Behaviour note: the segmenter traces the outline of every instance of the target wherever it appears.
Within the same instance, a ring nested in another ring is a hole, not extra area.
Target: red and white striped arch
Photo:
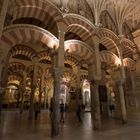
[[[65,72],[64,70],[63,76],[62,74],[62,78],[61,76],[63,82],[66,83],[72,82],[77,80],[77,76],[74,74],[75,73],[70,70],[66,70]]]
[[[41,66],[37,66],[37,77],[41,78],[41,76],[43,73],[43,68]]]
[[[14,81],[18,81],[20,83],[23,79],[21,76],[12,74],[13,75],[9,75],[8,78],[8,83],[12,83]]]
[[[74,68],[75,67],[79,64],[79,61],[73,56],[69,54],[70,55],[66,54],[68,55],[65,55],[65,63],[69,64],[70,65]]]
[[[11,48],[8,55],[9,57],[13,57],[17,55],[23,55],[27,57],[31,60],[33,59],[33,58],[36,54],[35,50],[34,50],[31,48],[27,46],[22,44],[19,44]]]
[[[81,58],[79,59],[85,60],[90,63],[93,63],[94,61],[94,57],[93,53],[94,53],[93,49],[85,43],[81,41],[77,40],[67,40],[69,41],[65,41],[65,51],[69,50],[67,51],[71,54],[77,55]]]
[[[113,53],[109,51],[102,51],[100,52],[100,56],[101,62],[107,63],[105,64],[112,66],[110,65],[115,65],[116,66],[120,65],[120,59]]]
[[[80,77],[80,79],[81,81],[88,80],[88,74],[82,74]]]
[[[39,61],[43,60],[47,60],[51,61],[51,55],[49,51],[42,51],[37,54],[37,55],[39,59]]]
[[[100,39],[100,43],[101,43],[109,50],[113,49],[117,47],[117,43],[119,39],[111,30],[105,28],[101,28],[98,33],[98,35]]]
[[[65,14],[64,21],[67,26],[67,32],[72,32],[76,34],[80,37],[81,37],[83,41],[85,41],[89,39],[96,34],[96,29],[94,25],[88,20],[82,16],[75,14],[67,14],[66,16]]]
[[[19,24],[15,24],[17,25],[12,25],[5,28],[4,29],[1,39],[2,44],[8,46],[9,48],[15,46],[17,44],[19,44],[31,42],[40,42],[44,43],[47,47],[52,48],[58,44],[58,39],[53,35],[49,32],[39,27],[38,27],[31,25]]]
[[[62,14],[60,10],[52,3],[47,0],[15,0],[16,6],[13,13],[14,13],[13,19],[16,20],[14,19],[25,17],[33,17],[41,20],[47,22],[47,19],[45,19],[45,15],[44,12],[48,13],[54,20],[54,21],[58,22],[62,20]]]
[[[16,73],[14,72],[19,72],[24,73],[22,72],[27,70],[26,66],[22,63],[17,62],[13,62],[11,63],[10,63],[8,67],[8,71],[11,72]]]
[[[123,61],[124,67],[126,67],[131,70],[135,70],[136,66],[135,65],[135,61],[130,58],[124,58]]]
[[[130,39],[122,38],[120,42],[122,51],[123,51],[123,57],[127,58],[125,57],[131,57],[133,54],[133,50],[135,49],[135,45],[132,41],[128,40]]]

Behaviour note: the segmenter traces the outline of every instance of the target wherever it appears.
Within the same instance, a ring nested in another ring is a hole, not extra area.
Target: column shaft
[[[60,75],[63,71],[64,65],[64,33],[63,31],[59,31],[59,47],[57,55],[57,60],[52,61],[54,62],[58,62],[53,66],[54,74],[53,73],[54,78],[54,87],[53,102],[52,117],[52,126],[51,133],[52,137],[57,136],[59,133],[60,116],[60,107],[59,103],[60,97]],[[54,59],[56,58],[55,56]]]
[[[2,32],[4,25],[5,20],[7,11],[9,0],[3,0],[2,7],[2,8],[0,12],[1,12],[0,15],[0,39],[2,35]]]
[[[121,108],[122,116],[122,122],[125,123],[127,122],[126,110],[125,101],[124,95],[123,84],[121,83],[118,85],[120,97]]]
[[[29,117],[30,121],[33,117],[34,109],[34,95],[36,88],[36,77],[37,79],[36,75],[37,77],[36,73],[37,74],[36,70],[37,72],[37,66],[35,63],[33,73],[33,77],[31,87],[30,101],[29,115]]]
[[[59,103],[60,95],[60,71],[59,69],[55,69],[54,72],[54,88],[53,101],[52,106],[53,104],[52,109],[52,128],[51,135],[53,136],[57,136],[59,133],[60,116],[60,107]]]
[[[92,82],[90,86],[91,86],[91,111],[92,121],[93,127],[96,131],[96,129],[100,129],[101,127],[101,123],[100,108],[99,96],[98,87],[98,82],[93,82],[95,83]]]
[[[26,88],[26,79],[27,75],[28,74],[24,73],[23,78],[23,82],[21,95],[21,99],[20,110],[20,114],[24,113],[23,112],[24,100],[24,95]]]

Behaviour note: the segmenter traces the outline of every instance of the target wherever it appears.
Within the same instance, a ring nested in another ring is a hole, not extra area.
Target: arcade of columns
[[[29,84],[31,91],[30,96],[29,119],[33,119],[33,111],[35,99],[35,92],[38,87],[39,91],[39,103],[43,95],[46,103],[47,99],[47,91],[53,88],[53,101],[52,124],[52,136],[55,136],[59,134],[59,116],[60,88],[61,84],[65,84],[70,90],[70,87],[75,87],[76,93],[80,94],[81,81],[85,79],[90,83],[91,99],[91,112],[94,129],[101,129],[101,118],[98,85],[106,85],[109,97],[113,91],[115,95],[115,113],[114,117],[121,119],[125,123],[129,119],[140,119],[139,113],[140,107],[138,103],[139,99],[139,91],[138,87],[140,83],[136,80],[139,66],[139,61],[135,44],[130,40],[126,38],[118,36],[111,31],[111,30],[95,26],[87,19],[79,15],[73,14],[67,14],[63,15],[54,5],[49,2],[44,2],[37,0],[30,3],[26,0],[24,0],[24,3],[20,0],[17,6],[16,6],[11,25],[4,27],[4,23],[8,7],[9,0],[4,0],[0,15],[0,38],[1,36],[0,47],[1,51],[0,58],[0,78],[1,82],[0,99],[0,112],[2,108],[3,97],[6,91],[6,89],[11,83],[11,81],[18,81],[18,87],[19,91],[18,104],[21,115],[23,111],[24,93],[27,87],[27,83],[31,83]],[[57,27],[55,31],[48,31],[41,27],[29,24],[20,23],[12,24],[18,19],[28,17],[33,17],[42,20],[37,10],[41,13],[42,11],[51,17]],[[67,33],[73,33],[79,36],[80,40],[74,39],[64,40]],[[21,60],[14,57],[18,55],[26,56],[31,61]],[[100,50],[99,47],[101,43],[107,48],[104,50]],[[127,84],[127,79],[130,79],[132,88],[130,89]],[[80,103],[79,95],[76,98],[76,103]],[[64,67],[67,63],[71,68]],[[46,60],[46,61],[51,63],[40,63]],[[85,66],[84,70],[80,69]],[[23,13],[27,9],[28,12]],[[30,7],[31,11],[27,8]]]

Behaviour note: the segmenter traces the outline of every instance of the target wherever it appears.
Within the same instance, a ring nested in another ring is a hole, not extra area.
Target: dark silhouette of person
[[[68,104],[66,102],[65,104],[65,112],[68,112],[69,110]]]
[[[60,105],[60,122],[63,122],[64,124],[64,117],[65,107],[63,101]]]
[[[49,109],[50,113],[50,119],[52,117],[52,113],[53,105],[53,98],[51,98],[50,107]]]
[[[76,110],[76,115],[78,119],[79,122],[82,122],[81,116],[82,114],[82,110],[80,105],[78,105],[78,108]]]
[[[40,107],[38,101],[37,104],[36,102],[34,106],[35,114],[35,120],[37,120],[39,112],[40,112]]]

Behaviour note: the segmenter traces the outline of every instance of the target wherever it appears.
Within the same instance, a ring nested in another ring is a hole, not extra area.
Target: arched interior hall
[[[40,106],[40,110],[49,110],[51,104],[53,106],[50,130],[51,136],[56,136],[60,134],[60,103],[68,104],[69,109],[69,113],[75,113],[76,109],[78,105],[84,106],[84,112],[91,113],[91,122],[93,129],[100,131],[103,127],[103,123],[102,119],[107,118],[120,120],[124,124],[130,121],[140,121],[140,65],[140,11],[140,2],[136,0],[50,0],[0,0],[0,86],[0,115],[4,114],[5,110],[18,110],[18,115],[23,115],[26,111],[30,121],[34,119],[34,106],[37,101]],[[114,107],[113,112],[110,112],[110,104]]]

